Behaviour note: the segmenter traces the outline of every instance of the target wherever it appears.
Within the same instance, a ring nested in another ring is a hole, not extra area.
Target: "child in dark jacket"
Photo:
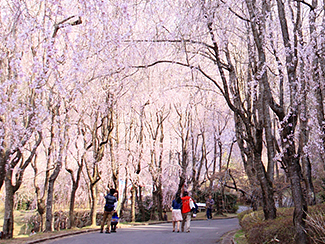
[[[116,232],[117,225],[119,220],[119,218],[116,212],[115,212],[112,217],[111,222],[111,232]]]

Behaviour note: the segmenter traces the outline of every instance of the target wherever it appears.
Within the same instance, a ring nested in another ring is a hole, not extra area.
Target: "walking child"
[[[115,212],[112,217],[111,224],[111,232],[116,232],[117,226],[119,219],[118,214],[117,216],[117,212]]]

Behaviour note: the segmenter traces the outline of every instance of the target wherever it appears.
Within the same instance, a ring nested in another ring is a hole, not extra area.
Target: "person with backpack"
[[[104,212],[103,219],[101,225],[100,233],[103,233],[104,226],[107,219],[107,225],[105,233],[110,234],[110,228],[112,216],[115,211],[117,199],[117,191],[114,189],[110,189],[110,193],[105,196],[106,202],[105,206],[104,207]]]
[[[188,197],[188,192],[186,191],[184,191],[182,199],[182,207],[181,209],[183,221],[182,222],[182,232],[184,232],[184,226],[185,228],[186,233],[189,233],[190,231],[191,213],[192,215],[191,210],[195,208],[193,200],[189,195]]]
[[[181,231],[180,230],[180,220],[181,222],[183,220],[182,215],[181,209],[182,207],[182,200],[179,193],[177,193],[174,200],[172,202],[172,218],[173,228],[173,232],[175,232],[175,226],[177,222],[177,232]]]

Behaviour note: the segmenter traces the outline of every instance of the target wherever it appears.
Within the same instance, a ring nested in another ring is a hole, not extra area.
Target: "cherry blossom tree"
[[[34,60],[29,64],[29,57],[32,56],[32,43],[29,42],[29,32],[33,32],[31,22],[32,20],[21,2],[11,2],[1,3],[4,9],[1,20],[1,28],[6,34],[2,35],[1,50],[1,82],[0,103],[1,113],[0,121],[1,125],[0,134],[0,189],[5,181],[6,188],[5,207],[5,216],[4,220],[3,231],[5,238],[12,238],[13,234],[13,225],[14,221],[13,216],[14,194],[19,188],[22,183],[25,170],[31,162],[36,154],[37,149],[43,139],[41,127],[44,120],[44,105],[42,102],[42,82],[39,78],[39,74],[33,74],[33,64],[38,63]]]
[[[131,220],[135,221],[137,205],[140,213],[144,219],[145,197],[152,197],[152,210],[158,209],[160,220],[163,204],[167,204],[171,197],[185,185],[194,192],[207,180],[212,188],[217,177],[224,182],[222,190],[233,176],[229,170],[236,141],[244,167],[253,191],[261,196],[265,219],[276,218],[274,193],[283,178],[289,181],[295,206],[294,222],[297,234],[297,243],[305,243],[304,221],[308,204],[316,203],[313,177],[317,174],[312,169],[324,166],[324,135],[323,78],[324,21],[323,4],[316,0],[308,1],[227,1],[130,1],[17,1],[1,2],[0,87],[0,190],[5,183],[6,205],[4,232],[9,239],[12,235],[14,194],[24,182],[23,175],[30,164],[33,168],[38,211],[43,219],[46,210],[46,230],[52,230],[55,193],[61,194],[65,181],[71,186],[71,196],[61,201],[70,206],[70,226],[73,226],[74,202],[89,196],[92,221],[94,225],[98,205],[104,200],[96,198],[99,190],[119,186],[120,180],[124,182],[122,208],[131,194]],[[83,188],[88,184],[88,189],[81,197],[77,194],[79,182]],[[223,119],[217,113],[227,114]],[[222,157],[225,151],[228,157]]]
[[[306,148],[308,141],[304,120],[307,110],[304,109],[306,94],[302,93],[302,88],[306,87],[303,78],[304,66],[300,55],[305,51],[301,45],[305,39],[302,29],[303,28],[302,9],[311,8],[311,31],[314,27],[313,12],[317,6],[316,0],[312,5],[304,2],[290,2],[286,4],[281,1],[244,1],[235,3],[228,1],[215,2],[211,1],[175,3],[178,9],[177,24],[173,26],[168,22],[168,18],[164,18],[164,25],[158,30],[159,34],[145,40],[134,37],[134,43],[162,43],[166,44],[171,43],[181,49],[183,55],[176,55],[165,58],[156,57],[154,61],[146,60],[143,64],[132,67],[137,68],[146,68],[168,63],[189,68],[196,71],[214,83],[224,97],[230,109],[234,112],[238,139],[247,172],[253,183],[255,176],[261,187],[263,202],[263,208],[266,219],[277,217],[273,194],[273,187],[275,160],[280,161],[291,183],[291,188],[296,208],[294,218],[297,234],[297,241],[304,243],[306,239],[304,228],[304,213],[307,209],[306,200],[303,195],[303,187],[300,183],[303,172],[307,183],[306,188],[313,196],[310,178],[310,164],[307,160],[301,160],[302,148]],[[161,38],[166,29],[174,35],[167,38]],[[262,157],[263,151],[267,151],[267,170]],[[293,21],[292,25],[288,24],[286,8]],[[239,60],[237,56],[241,51],[244,55],[244,60]],[[272,123],[272,118],[278,120],[278,124]],[[203,34],[203,28],[208,31],[208,35]],[[300,146],[295,141],[300,136]],[[246,43],[242,47],[238,48],[239,43]],[[210,60],[216,65],[216,72]],[[187,17],[192,14],[191,22]],[[192,35],[199,32],[203,35]],[[301,172],[301,164],[305,170]],[[266,147],[262,146],[265,139]],[[298,118],[302,119],[298,125]],[[247,32],[236,31],[240,29]]]
[[[152,179],[152,185],[153,205],[151,213],[151,219],[155,221],[155,212],[157,209],[158,215],[158,219],[163,221],[163,214],[162,216],[163,206],[162,207],[163,199],[163,195],[162,188],[163,186],[162,177],[164,150],[164,137],[165,139],[164,124],[165,121],[168,117],[169,113],[164,111],[164,108],[163,108],[156,112],[155,116],[150,115],[151,121],[146,124],[150,140],[151,140],[150,155],[151,156],[150,161],[148,165],[149,169]]]

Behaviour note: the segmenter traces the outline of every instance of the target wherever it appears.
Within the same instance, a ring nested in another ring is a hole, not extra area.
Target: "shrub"
[[[242,219],[241,225],[245,231],[248,242],[252,244],[269,243],[280,243],[287,244],[294,243],[294,228],[292,222],[292,216],[279,217],[274,220],[269,220],[265,221],[261,216],[263,211],[257,211],[260,213],[253,215],[255,214],[246,215],[248,216]]]
[[[277,211],[277,218],[273,220],[265,220],[264,215],[262,210],[253,212],[251,211],[246,211],[238,215],[241,226],[245,233],[246,238],[248,243],[252,244],[269,243],[276,243],[289,244],[294,243],[295,231],[292,218],[293,214],[293,208],[278,208]]]
[[[277,218],[273,220],[269,220],[265,221],[264,218],[263,211],[252,212],[251,210],[242,212],[238,216],[241,226],[245,234],[248,243],[252,244],[263,243],[281,243],[285,244],[294,243],[295,231],[292,218],[294,209],[292,208],[277,208]],[[310,206],[309,208],[306,221],[306,229],[310,243],[323,244],[325,243],[325,204],[320,204],[322,205]]]
[[[306,224],[307,231],[309,235],[311,240],[315,243],[325,243],[325,206],[323,203],[322,205],[318,205],[312,208],[311,209],[307,215]]]

